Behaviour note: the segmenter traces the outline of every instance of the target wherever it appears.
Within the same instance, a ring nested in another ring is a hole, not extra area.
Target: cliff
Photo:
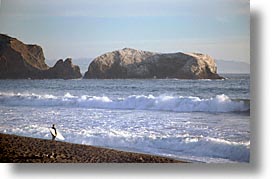
[[[167,78],[190,79],[219,79],[223,78],[217,74],[217,68],[214,59],[207,55],[195,53],[190,54],[180,53],[156,53],[132,49],[128,48],[124,48],[124,49],[111,52],[102,55],[94,59],[89,66],[88,71],[85,73],[84,78],[97,78],[101,79],[124,78]]]
[[[45,61],[43,50],[40,46],[36,45],[28,45],[16,39],[0,33],[0,79],[25,79],[29,78],[34,79],[62,78],[63,79],[80,78],[81,76],[80,71],[78,66],[78,68],[71,63],[71,58],[68,62],[60,63],[52,68],[49,68]]]

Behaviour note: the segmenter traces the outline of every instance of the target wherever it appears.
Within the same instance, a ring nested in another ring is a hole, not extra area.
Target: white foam
[[[209,162],[213,162],[220,159],[231,161],[242,162],[249,162],[250,158],[250,146],[249,142],[232,142],[220,139],[205,137],[189,137],[185,138],[168,136],[169,137],[161,137],[152,135],[150,136],[146,136],[132,135],[126,132],[112,131],[109,133],[101,131],[102,133],[97,133],[96,136],[91,133],[87,132],[82,132],[77,138],[73,137],[71,139],[72,142],[85,144],[89,145],[104,146],[120,149],[141,152],[164,155],[163,154],[176,156],[174,157],[178,158],[187,159],[193,156],[196,156],[196,160],[200,161]]]
[[[66,141],[75,143],[115,148],[117,149],[156,154],[168,156],[174,156],[175,158],[188,159],[193,158],[198,161],[209,162],[226,162],[224,160],[239,162],[249,162],[250,158],[250,142],[236,142],[228,141],[223,139],[199,136],[196,137],[185,134],[181,136],[160,136],[152,134],[148,136],[145,134],[136,134],[132,132],[117,130],[112,130],[96,129],[86,130],[84,129],[73,131],[69,129],[63,129],[62,133],[66,137]],[[49,132],[47,126],[28,125],[18,128],[8,129],[3,132],[18,135],[36,137],[50,139],[51,137]]]
[[[84,108],[66,108],[59,111],[57,116],[54,108],[43,107],[38,110],[34,107],[30,107],[27,115],[24,115],[26,108],[15,108],[11,114],[3,115],[0,131],[13,134],[42,138],[52,139],[48,129],[53,122],[57,124],[57,128],[61,131],[67,142],[69,142],[107,147],[138,152],[172,156],[176,158],[187,159],[192,159],[205,162],[226,162],[230,161],[239,162],[249,162],[250,152],[250,146],[249,137],[242,133],[250,129],[241,129],[231,130],[235,125],[239,124],[239,120],[234,121],[234,125],[227,124],[231,126],[229,131],[227,126],[223,127],[224,122],[216,122],[219,117],[228,115],[204,114],[202,118],[200,113],[193,114],[187,113],[174,113],[142,111],[131,111],[96,109],[91,110]],[[196,120],[188,119],[188,116],[192,116]],[[97,100],[104,101],[103,99],[97,97]],[[102,104],[108,104],[114,101],[110,101]],[[151,96],[153,102],[156,98]],[[164,100],[170,100],[168,97]],[[59,101],[62,97],[58,97]],[[209,129],[205,127],[209,125]],[[77,97],[78,101],[81,98]],[[126,101],[122,98],[121,101]]]
[[[107,96],[90,96],[86,95],[78,96],[74,96],[66,92],[64,96],[56,96],[49,94],[40,95],[32,93],[31,94],[25,93],[24,94],[18,93],[0,93],[0,99],[1,105],[24,106],[53,106],[76,107],[94,108],[111,109],[119,109],[154,110],[163,111],[186,112],[237,112],[246,111],[250,109],[249,104],[244,103],[244,101],[233,101],[227,96],[223,94],[222,95],[218,95],[212,98],[204,99],[197,97],[170,96],[166,95],[155,96],[151,95],[132,95],[125,98],[118,98],[112,99]]]

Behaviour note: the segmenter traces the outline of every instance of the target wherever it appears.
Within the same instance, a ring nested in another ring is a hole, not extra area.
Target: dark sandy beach
[[[75,144],[64,142],[33,138],[6,134],[0,134],[0,162],[3,163],[186,163],[183,161],[179,161],[172,159],[163,157],[144,154],[128,152],[121,151],[110,149],[91,146],[85,145]]]

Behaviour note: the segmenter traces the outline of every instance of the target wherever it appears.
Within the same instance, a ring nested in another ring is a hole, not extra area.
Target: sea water
[[[55,124],[67,142],[105,147],[128,151],[152,154],[170,157],[178,159],[211,163],[248,162],[250,157],[250,75],[232,75],[223,75],[226,80],[190,80],[168,79],[119,79],[97,80],[93,79],[65,80],[0,80],[0,132],[10,134],[40,138],[52,139],[48,128]]]

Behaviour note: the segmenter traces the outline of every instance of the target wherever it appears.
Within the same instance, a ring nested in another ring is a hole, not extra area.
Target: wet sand
[[[75,144],[64,142],[33,138],[6,134],[0,134],[0,162],[3,163],[187,163],[184,161],[179,161],[169,158],[145,154],[129,152],[121,151],[110,149],[85,145]]]

